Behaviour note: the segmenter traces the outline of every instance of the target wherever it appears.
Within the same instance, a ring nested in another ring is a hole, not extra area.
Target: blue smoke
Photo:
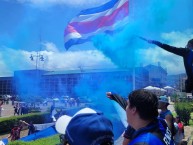
[[[100,50],[107,57],[116,65],[121,69],[124,68],[132,68],[136,66],[139,62],[143,62],[143,56],[139,56],[140,53],[138,53],[142,48],[146,48],[148,46],[137,37],[142,36],[154,39],[155,38],[157,39],[162,31],[164,31],[167,26],[167,22],[170,17],[170,12],[173,8],[174,0],[169,1],[160,1],[154,0],[150,1],[132,0],[130,2],[130,17],[127,24],[124,29],[115,34],[109,35],[104,33],[96,35],[92,40],[93,43],[96,49]],[[121,95],[126,96],[132,91],[131,86],[132,82],[118,81],[113,78],[106,76],[103,80],[99,80],[91,81],[87,79],[83,78],[79,81],[79,83],[76,87],[76,93],[82,95],[88,95],[88,98],[94,102],[95,106],[104,112],[109,117],[113,120],[117,120],[114,126],[120,126],[121,118],[116,112],[114,107],[111,101],[106,98],[105,92],[112,91]],[[115,129],[115,133],[118,132],[116,136],[121,133],[120,127]],[[91,90],[93,85],[95,85],[95,90]]]

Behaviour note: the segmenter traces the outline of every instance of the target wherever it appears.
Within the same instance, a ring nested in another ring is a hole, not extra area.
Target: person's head
[[[33,121],[29,121],[31,122],[28,124],[32,125],[33,123]]]
[[[128,104],[126,110],[127,116],[127,120],[130,125],[135,128],[134,124],[140,119],[140,120],[149,121],[154,120],[158,115],[158,99],[156,95],[150,92],[143,89],[139,89],[141,90],[136,90],[130,93],[128,97]]]
[[[188,41],[187,46],[186,44],[187,49],[193,49],[193,39],[192,39]]]
[[[98,112],[95,111],[89,108],[85,108],[79,111],[72,117],[65,115],[59,118],[56,123],[56,129],[59,133],[64,134],[65,138],[65,144],[74,145],[112,145],[114,140],[113,127],[111,121],[105,117],[102,113]]]
[[[160,96],[159,99],[159,101],[158,108],[162,110],[167,109],[167,107],[169,104],[169,102],[168,97],[164,96]]]
[[[176,116],[175,120],[177,123],[181,122],[180,116]]]

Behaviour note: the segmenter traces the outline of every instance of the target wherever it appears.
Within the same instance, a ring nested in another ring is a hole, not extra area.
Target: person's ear
[[[131,110],[134,115],[137,111],[137,108],[136,107],[132,107]]]

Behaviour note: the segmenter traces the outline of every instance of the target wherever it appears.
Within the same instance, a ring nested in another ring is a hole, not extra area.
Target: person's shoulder
[[[147,132],[145,133],[144,133],[140,135],[134,139],[132,140],[130,145],[137,145],[135,144],[140,145],[145,145],[143,144],[148,145],[154,145],[156,141],[156,145],[164,145],[163,141],[161,140],[152,133],[151,132]]]
[[[168,109],[165,113],[166,116],[171,116],[172,117],[173,116],[171,111],[169,110]]]
[[[171,114],[166,114],[165,117],[166,121],[167,119],[172,120],[173,120],[173,115]]]
[[[167,114],[172,114],[172,113],[168,108],[166,111]]]

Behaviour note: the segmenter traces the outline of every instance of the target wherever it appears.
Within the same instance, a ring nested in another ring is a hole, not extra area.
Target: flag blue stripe
[[[71,46],[73,46],[75,44],[82,44],[89,41],[90,40],[94,37],[98,35],[93,35],[91,36],[90,36],[86,38],[77,38],[71,39],[65,43],[65,47],[67,51]],[[123,30],[123,27],[121,27],[115,30],[107,30],[103,32],[109,35],[113,35]]]
[[[83,10],[77,15],[81,15],[94,14],[105,11],[112,8],[119,0],[112,0],[108,2],[101,6],[88,9]]]
[[[79,38],[71,39],[67,42],[66,41],[65,46],[66,50],[68,50],[72,45],[77,44],[82,44],[89,41],[91,37],[88,37],[84,39],[83,38]]]

